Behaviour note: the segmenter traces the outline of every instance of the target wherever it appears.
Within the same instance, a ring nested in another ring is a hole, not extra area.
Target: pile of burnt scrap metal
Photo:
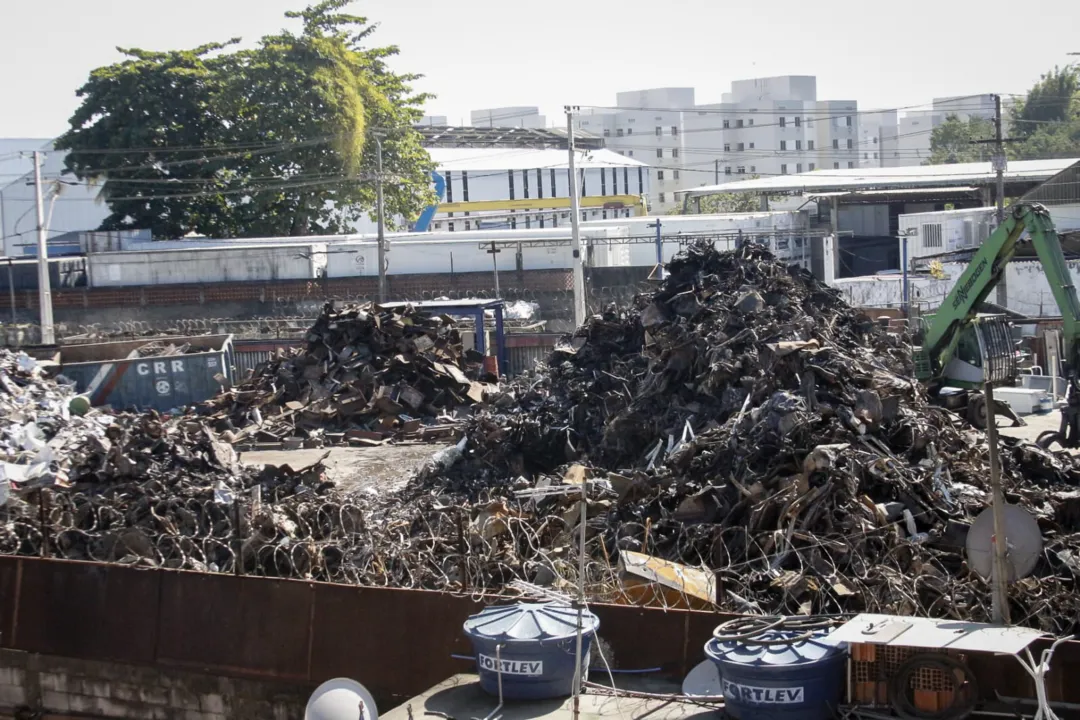
[[[986,620],[990,614],[988,584],[966,567],[965,538],[974,517],[989,505],[988,447],[984,436],[947,411],[930,405],[910,374],[908,339],[881,330],[803,270],[786,267],[758,247],[727,254],[697,245],[671,263],[661,289],[637,299],[633,310],[594,317],[552,355],[549,366],[506,387],[469,421],[464,441],[398,497],[383,522],[408,528],[383,548],[384,582],[455,588],[497,587],[515,579],[575,588],[578,509],[566,486],[589,481],[586,584],[595,599],[626,598],[627,575],[673,587],[729,611],[788,614],[866,611]],[[1011,585],[1012,618],[1062,634],[1076,630],[1080,616],[1080,465],[1073,457],[1004,438],[1002,450],[1006,498],[1037,516],[1046,547],[1032,575]]]
[[[165,419],[154,413],[113,415],[79,404],[73,388],[47,376],[41,364],[25,355],[0,350],[0,554],[39,556],[208,571],[241,572],[276,576],[355,581],[355,576],[341,573],[343,551],[359,538],[360,509],[325,479],[320,461],[301,468],[269,466],[258,470],[240,465],[233,447],[220,441],[199,418],[182,416]]]
[[[391,438],[435,439],[452,437],[459,418],[457,411],[482,401],[498,381],[485,371],[481,354],[466,349],[451,317],[435,316],[409,306],[392,310],[375,305],[349,306],[338,309],[330,302],[306,334],[307,346],[257,366],[250,378],[220,395],[202,408],[223,438],[235,444],[270,443],[311,447],[333,444],[377,445]]]

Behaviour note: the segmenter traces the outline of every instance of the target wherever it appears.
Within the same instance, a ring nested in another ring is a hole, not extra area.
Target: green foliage
[[[962,163],[986,160],[990,158],[990,146],[983,144],[973,144],[974,141],[990,139],[994,137],[994,126],[992,122],[976,117],[965,120],[950,114],[943,123],[933,129],[931,137],[931,156],[926,164]]]
[[[1016,104],[1012,110],[1012,126],[1011,136],[1015,138],[1027,138],[1037,133],[1044,124],[1067,122],[1075,119],[1077,111],[1077,93],[1080,88],[1080,77],[1076,66],[1068,66],[1063,69],[1055,67],[1053,71],[1044,74],[1028,93],[1026,98]]]
[[[155,237],[176,237],[193,232],[218,237],[325,234],[348,231],[352,223],[375,209],[376,146],[371,133],[382,135],[387,215],[412,218],[432,199],[428,173],[433,167],[413,127],[428,96],[412,93],[411,84],[418,76],[391,72],[386,60],[399,52],[396,47],[365,48],[363,44],[375,28],[365,18],[340,12],[352,0],[327,0],[286,16],[303,22],[302,30],[263,37],[253,49],[236,49],[237,39],[170,53],[121,48],[127,60],[93,71],[78,95],[83,99],[58,147],[71,150],[66,166],[80,178],[103,184],[102,192],[111,212],[101,229],[150,228]]]
[[[1011,129],[1009,136],[1015,141],[1005,144],[1009,159],[1031,159],[1080,157],[1080,73],[1075,65],[1062,69],[1057,68],[1043,75],[1031,89],[1025,99],[1015,105],[1011,112]],[[972,140],[990,139],[994,137],[993,122],[977,118],[966,121],[950,116],[946,121],[933,130],[931,141],[932,154],[928,164],[988,160],[993,152],[993,144],[971,144]]]

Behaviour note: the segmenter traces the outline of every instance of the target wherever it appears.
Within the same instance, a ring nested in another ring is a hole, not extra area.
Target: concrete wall
[[[311,688],[262,682],[125,664],[50,656],[4,649],[0,651],[0,715],[21,707],[41,710],[44,716],[83,716],[140,720],[288,720],[302,717]]]
[[[326,265],[327,247],[325,242],[299,245],[244,246],[225,249],[219,248],[109,253],[93,255],[88,259],[90,287],[100,288],[145,285],[311,279],[317,277]]]

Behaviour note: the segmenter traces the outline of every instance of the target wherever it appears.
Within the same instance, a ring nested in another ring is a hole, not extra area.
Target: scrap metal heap
[[[515,578],[570,588],[576,583],[574,551],[578,513],[572,496],[515,500],[515,491],[597,478],[604,489],[588,503],[587,586],[594,598],[617,600],[626,595],[619,582],[620,554],[632,552],[682,564],[673,573],[705,571],[710,599],[727,611],[785,614],[867,611],[987,620],[991,615],[989,585],[966,568],[964,545],[968,526],[989,503],[989,459],[985,437],[945,410],[930,405],[911,375],[907,339],[884,331],[803,270],[785,266],[754,245],[726,255],[700,244],[672,262],[660,290],[638,298],[632,310],[594,317],[551,356],[549,365],[507,387],[470,421],[460,460],[447,470],[426,473],[410,486],[395,517],[412,518],[411,533],[385,548],[410,574],[397,580],[441,587],[496,587]],[[1071,456],[1044,452],[1029,443],[1002,439],[1005,496],[1037,516],[1047,546],[1034,574],[1011,585],[1012,618],[1060,633],[1074,632],[1079,618],[1080,464]],[[462,546],[459,512],[471,521]]]
[[[452,318],[432,315],[410,306],[395,311],[372,305],[351,305],[338,309],[329,302],[306,335],[307,346],[259,365],[248,379],[205,404],[201,411],[210,415],[215,428],[230,442],[271,441],[300,437],[308,446],[318,446],[330,440],[376,443],[395,435],[436,435],[436,419],[454,422],[453,410],[483,401],[487,377],[480,354],[464,348]]]
[[[435,454],[429,467],[397,492],[349,494],[323,480],[321,468],[252,470],[238,467],[233,449],[194,414],[167,419],[153,415],[68,415],[67,389],[43,378],[29,360],[0,354],[0,435],[11,491],[0,527],[0,552],[363,584],[473,592],[504,589],[517,579],[565,590],[577,585],[578,506],[571,487],[589,482],[585,586],[593,600],[642,601],[626,584],[627,570],[655,561],[668,569],[654,573],[692,598],[730,611],[781,614],[870,611],[986,621],[990,616],[988,583],[966,568],[964,542],[971,520],[990,503],[986,437],[928,401],[910,375],[906,340],[861,317],[813,277],[751,246],[727,255],[700,244],[672,262],[662,286],[627,309],[594,317],[551,356],[550,363],[496,391],[485,387],[459,443]],[[386,414],[401,420],[405,388],[422,388],[421,408],[467,401],[466,385],[452,370],[457,336],[433,318],[405,322],[368,309],[327,310],[312,330],[306,352],[274,363],[203,410],[233,431],[307,423],[311,411],[328,423],[381,423]],[[1001,461],[1006,498],[1037,516],[1046,546],[1033,573],[1009,586],[1013,620],[1064,635],[1080,630],[1080,460],[1003,437]]]

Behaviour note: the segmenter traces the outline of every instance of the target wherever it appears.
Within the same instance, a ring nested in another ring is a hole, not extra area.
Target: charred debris
[[[452,318],[427,313],[411,306],[392,310],[370,304],[337,308],[332,303],[325,306],[313,326],[306,333],[306,346],[275,358],[255,368],[252,376],[200,408],[224,440],[241,446],[284,442],[286,447],[320,447],[324,445],[377,445],[392,439],[441,439],[453,436],[460,417],[458,411],[482,401],[498,380],[485,371],[482,354],[466,349]]]
[[[727,254],[696,244],[673,261],[659,289],[592,318],[533,372],[496,387],[447,321],[416,314],[390,314],[375,307],[324,310],[301,353],[277,359],[194,414],[166,419],[154,415],[72,416],[41,396],[66,391],[11,354],[0,362],[5,468],[47,462],[48,474],[13,470],[0,552],[462,592],[502,591],[517,579],[566,590],[577,583],[578,502],[574,493],[587,486],[586,587],[592,599],[715,607],[737,612],[784,614],[872,611],[986,621],[990,615],[988,583],[966,567],[964,539],[975,516],[990,504],[986,437],[949,412],[931,405],[910,374],[909,342],[859,314],[812,276],[752,246]],[[1063,635],[1075,631],[1080,611],[1080,466],[1074,458],[1003,437],[1002,458],[1006,499],[1036,515],[1046,545],[1033,573],[1009,585],[1013,620]],[[323,480],[320,467],[250,469],[239,466],[230,441],[263,433],[302,432],[306,439],[358,429],[391,438],[413,420],[432,426],[458,424],[458,442],[435,454],[430,465],[402,489],[383,494],[346,492]],[[631,578],[651,577],[664,591],[643,594]],[[40,458],[41,442],[56,454]]]

